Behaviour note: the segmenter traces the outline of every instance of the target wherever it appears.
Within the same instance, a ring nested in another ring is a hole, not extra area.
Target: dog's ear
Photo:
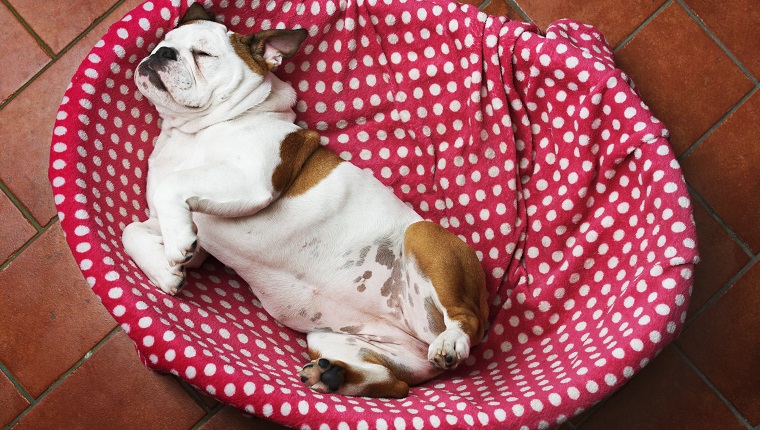
[[[178,26],[180,26],[189,22],[194,21],[202,20],[209,21],[216,21],[213,15],[206,11],[200,3],[193,3],[187,10],[184,15],[180,20]]]
[[[299,49],[301,45],[308,35],[308,32],[304,29],[288,30],[277,29],[273,30],[267,30],[256,33],[246,38],[251,50],[252,55],[263,59],[270,70],[276,69],[282,62],[282,60],[292,57]]]

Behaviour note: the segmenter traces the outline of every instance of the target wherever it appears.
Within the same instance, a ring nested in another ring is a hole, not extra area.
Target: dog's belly
[[[307,332],[321,329],[360,335],[375,340],[390,342],[406,341],[410,335],[429,343],[433,338],[425,311],[425,301],[432,293],[432,286],[402,254],[403,242],[406,227],[422,218],[398,199],[370,175],[347,163],[343,163],[318,184],[301,196],[280,199],[254,216],[234,219],[193,214],[199,229],[199,243],[208,251],[234,270],[247,281],[267,311],[282,323],[298,331]]]

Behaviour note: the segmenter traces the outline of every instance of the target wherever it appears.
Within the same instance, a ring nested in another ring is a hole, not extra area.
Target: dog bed
[[[484,15],[473,7],[445,1],[205,1],[204,6],[235,31],[245,33],[272,28],[306,28],[310,33],[300,52],[276,72],[296,88],[298,124],[320,131],[324,145],[374,174],[420,214],[457,234],[475,249],[487,274],[490,305],[488,336],[457,369],[415,388],[402,400],[355,398],[315,393],[302,385],[296,373],[308,360],[303,335],[282,326],[266,313],[241,279],[214,259],[189,274],[189,283],[176,298],[157,291],[123,251],[120,236],[127,223],[148,217],[145,196],[148,155],[159,132],[158,114],[133,85],[133,68],[179,20],[189,1],[150,0],[130,12],[97,43],[76,72],[61,104],[53,134],[49,174],[62,226],[74,256],[91,287],[131,339],[146,367],[174,374],[220,401],[288,426],[313,429],[420,428],[551,428],[583,411],[624,384],[678,334],[686,315],[696,254],[695,233],[687,189],[667,139],[667,131],[642,102],[628,77],[615,67],[610,47],[596,29],[568,20],[556,21],[543,34],[535,26]]]

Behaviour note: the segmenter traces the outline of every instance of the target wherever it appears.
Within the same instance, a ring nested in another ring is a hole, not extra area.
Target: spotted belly
[[[300,332],[325,331],[364,336],[377,340],[410,335],[420,339],[429,339],[433,331],[432,324],[428,316],[431,288],[428,280],[421,277],[404,257],[401,245],[396,241],[382,239],[368,245],[354,247],[334,257],[330,265],[321,265],[309,271],[294,266],[293,272],[279,283],[288,287],[276,289],[276,297],[272,297],[272,288],[262,288],[262,302],[270,313],[283,324]]]

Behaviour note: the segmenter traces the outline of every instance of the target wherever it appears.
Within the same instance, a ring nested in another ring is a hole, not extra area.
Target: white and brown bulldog
[[[229,31],[195,3],[175,28],[137,68],[134,79],[141,92],[154,103],[163,120],[160,134],[149,160],[147,195],[150,218],[127,226],[123,234],[124,248],[154,284],[168,294],[176,294],[185,281],[185,268],[198,266],[209,253],[244,277],[266,310],[284,325],[306,333],[311,361],[300,372],[301,381],[318,392],[371,397],[405,397],[409,388],[458,365],[483,337],[487,311],[484,273],[473,251],[462,241],[435,223],[424,220],[371,175],[320,146],[319,134],[294,125],[295,90],[269,72],[297,52],[308,33],[304,30],[269,30],[246,36]]]

